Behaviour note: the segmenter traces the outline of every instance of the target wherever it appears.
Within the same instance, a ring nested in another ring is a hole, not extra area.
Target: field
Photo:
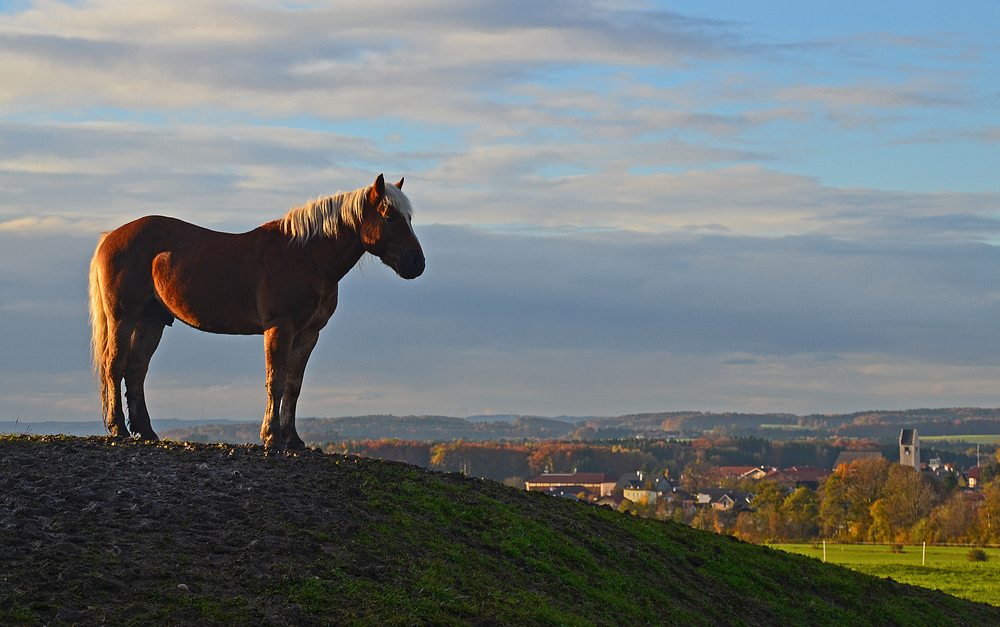
[[[943,546],[928,546],[926,550],[926,565],[922,565],[922,546],[904,545],[902,553],[892,553],[887,545],[844,545],[827,542],[826,554],[828,563],[838,564],[859,572],[880,577],[889,577],[900,582],[942,591],[959,597],[1000,606],[1000,548],[984,548],[988,560],[984,562],[969,562],[966,557],[971,547]],[[823,550],[821,544],[775,544],[771,547],[823,560]]]
[[[920,441],[930,443],[938,442],[949,443],[958,443],[962,442],[970,444],[993,444],[1000,443],[1000,433],[993,435],[959,435],[937,436],[926,436],[920,435]]]

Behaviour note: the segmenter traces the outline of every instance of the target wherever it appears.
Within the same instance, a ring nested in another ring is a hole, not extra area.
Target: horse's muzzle
[[[400,259],[399,266],[397,272],[399,276],[405,279],[413,279],[421,275],[425,268],[425,259],[422,253],[419,249],[411,248],[404,252]]]

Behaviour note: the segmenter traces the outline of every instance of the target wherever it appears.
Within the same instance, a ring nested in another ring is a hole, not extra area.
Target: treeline
[[[874,439],[886,444],[896,443],[901,428],[916,428],[921,435],[983,435],[1000,434],[1000,409],[957,408],[951,409],[864,412],[841,415],[814,415],[684,412],[650,413],[586,419],[559,419],[525,416],[486,421],[444,416],[413,416],[373,415],[331,418],[306,418],[298,420],[298,430],[304,440],[311,443],[393,438],[437,442],[457,440],[474,441],[534,441],[555,439],[587,441],[644,438],[650,439],[695,438],[705,435],[737,437],[763,437],[786,440],[838,437]],[[259,422],[197,426],[164,431],[160,435],[174,440],[240,443],[259,443]]]
[[[840,453],[846,450],[879,450],[888,458],[898,457],[898,447],[863,440],[807,441],[773,441],[757,437],[704,437],[689,441],[625,439],[587,442],[550,441],[530,442],[474,442],[460,441],[436,443],[396,439],[327,442],[320,446],[325,452],[358,455],[412,463],[427,468],[445,471],[461,471],[473,476],[501,481],[513,478],[526,479],[540,474],[547,469],[551,472],[604,472],[615,476],[639,470],[660,474],[676,479],[686,477],[690,487],[705,487],[712,466],[773,466],[781,468],[807,465],[829,470]],[[945,463],[951,463],[963,468],[975,465],[975,457],[942,450],[939,454]],[[937,455],[932,449],[925,449],[925,456]]]
[[[573,423],[554,419],[531,417],[520,417],[513,421],[481,422],[446,416],[414,416],[369,415],[335,418],[306,418],[297,421],[297,429],[302,439],[311,445],[315,443],[375,439],[400,439],[437,442],[461,439],[485,441],[502,440],[535,440],[572,438],[578,427]],[[198,442],[259,443],[260,422],[197,426],[181,429],[165,430],[160,437],[176,440]]]
[[[357,442],[329,443],[323,447],[324,452],[357,455],[406,462],[436,470],[466,473],[471,476],[513,483],[521,483],[544,472],[603,472],[616,476],[642,469],[650,470],[659,464],[659,460],[651,454],[618,446],[594,446],[585,444],[549,441],[536,443],[466,442],[461,441],[435,444],[425,442],[394,440],[369,440]]]

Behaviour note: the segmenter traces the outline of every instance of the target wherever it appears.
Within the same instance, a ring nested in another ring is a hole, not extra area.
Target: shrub
[[[903,545],[899,543],[894,543],[890,545],[890,549],[891,553],[896,553],[901,554],[904,552],[903,549]]]
[[[987,561],[988,557],[984,550],[979,548],[974,548],[969,551],[967,555],[968,562],[982,562]]]

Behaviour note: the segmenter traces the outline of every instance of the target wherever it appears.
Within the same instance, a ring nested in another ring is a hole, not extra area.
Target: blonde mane
[[[361,227],[366,197],[372,186],[349,192],[339,192],[335,195],[310,202],[303,206],[291,209],[280,221],[281,231],[291,235],[294,241],[301,244],[315,237],[321,236],[335,238],[343,227],[357,231]],[[386,203],[395,208],[408,220],[412,218],[412,210],[409,200],[395,185],[386,184]]]

